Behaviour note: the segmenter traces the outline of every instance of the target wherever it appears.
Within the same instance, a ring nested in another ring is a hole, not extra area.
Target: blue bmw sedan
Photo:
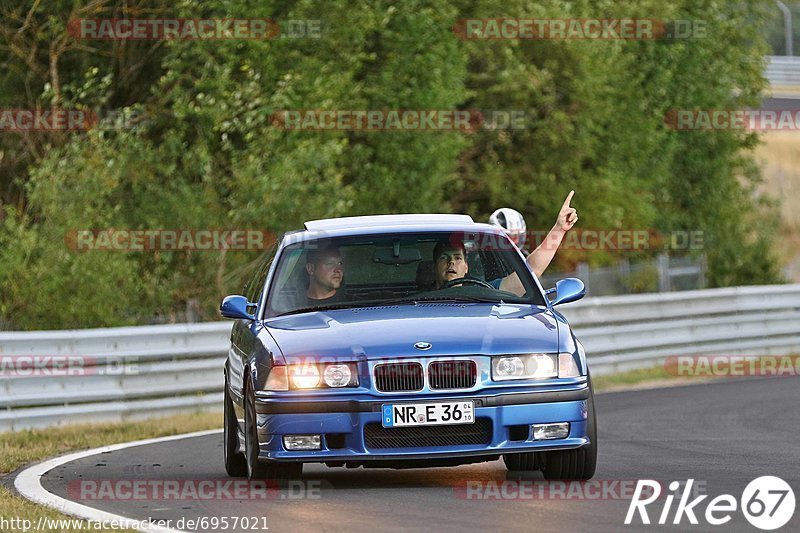
[[[301,476],[303,463],[317,462],[332,466],[397,468],[454,465],[503,459],[509,471],[541,470],[547,479],[590,479],[595,473],[597,446],[593,394],[584,350],[555,306],[582,298],[585,285],[574,277],[562,280],[545,292],[517,247],[499,228],[474,222],[466,215],[380,215],[311,221],[301,230],[287,233],[258,268],[241,295],[227,296],[220,305],[221,315],[235,320],[224,372],[224,464],[229,475],[283,480]]]

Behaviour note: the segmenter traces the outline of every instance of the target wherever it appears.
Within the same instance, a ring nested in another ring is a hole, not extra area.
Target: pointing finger
[[[574,190],[571,190],[566,199],[563,205],[562,204],[562,209],[570,207],[570,202],[574,194]]]

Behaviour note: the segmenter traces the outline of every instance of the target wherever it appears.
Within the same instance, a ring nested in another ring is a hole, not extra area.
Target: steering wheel
[[[472,284],[477,285],[494,290],[493,286],[486,282],[475,278],[462,277],[448,281],[442,286],[442,289],[450,288],[456,285],[463,284]]]

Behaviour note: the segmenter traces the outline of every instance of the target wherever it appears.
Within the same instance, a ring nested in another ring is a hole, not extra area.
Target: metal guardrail
[[[13,365],[12,358],[21,357],[74,356],[74,375],[69,375],[70,366],[60,367],[58,376],[47,375],[47,371],[26,375],[18,371],[14,376],[0,370],[0,431],[51,426],[61,424],[119,420],[194,411],[221,405],[222,367],[228,348],[232,321],[206,323],[38,332],[0,332],[0,360],[4,370]]]
[[[53,426],[57,424],[120,420],[194,411],[221,405],[222,366],[228,347],[231,322],[39,332],[0,332],[0,410],[0,431]],[[775,285],[636,295],[596,297],[558,308],[566,315],[586,349],[594,375],[660,364],[667,356],[691,354],[779,354],[800,353],[800,285]],[[75,375],[8,375],[6,362],[17,356],[76,356],[82,364]]]
[[[771,86],[773,97],[781,97],[796,98],[800,97],[800,57],[796,56],[767,56],[768,64],[764,74]]]
[[[618,260],[615,265],[600,267],[591,267],[585,262],[578,263],[575,270],[552,273],[541,276],[540,280],[543,286],[552,287],[557,281],[566,277],[576,277],[582,280],[586,286],[588,293],[598,296],[607,296],[637,293],[666,292],[685,290],[698,290],[706,288],[706,275],[707,269],[706,258],[702,256],[695,258],[688,256],[672,256],[666,253],[662,253],[655,257],[642,259],[633,262],[624,257]]]
[[[800,285],[772,285],[701,290],[666,293],[591,298],[563,307],[562,313],[566,316],[588,353],[593,374],[597,375],[662,364],[667,356],[705,354],[752,355],[776,355],[800,353]]]

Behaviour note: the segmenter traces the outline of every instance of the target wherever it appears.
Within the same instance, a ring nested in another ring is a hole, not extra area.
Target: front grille
[[[473,387],[476,383],[477,371],[475,362],[470,360],[464,361],[440,361],[434,362],[429,365],[429,385],[431,389],[465,389]]]
[[[374,371],[375,377],[375,385],[377,390],[383,392],[414,391],[422,390],[424,379],[423,369],[421,364],[417,362],[410,362],[408,363],[401,363],[381,364],[376,366]]]
[[[394,448],[427,447],[443,447],[452,446],[490,444],[492,436],[492,421],[487,418],[477,418],[474,424],[434,426],[384,428],[380,423],[367,423],[364,430],[366,447],[371,449]]]

